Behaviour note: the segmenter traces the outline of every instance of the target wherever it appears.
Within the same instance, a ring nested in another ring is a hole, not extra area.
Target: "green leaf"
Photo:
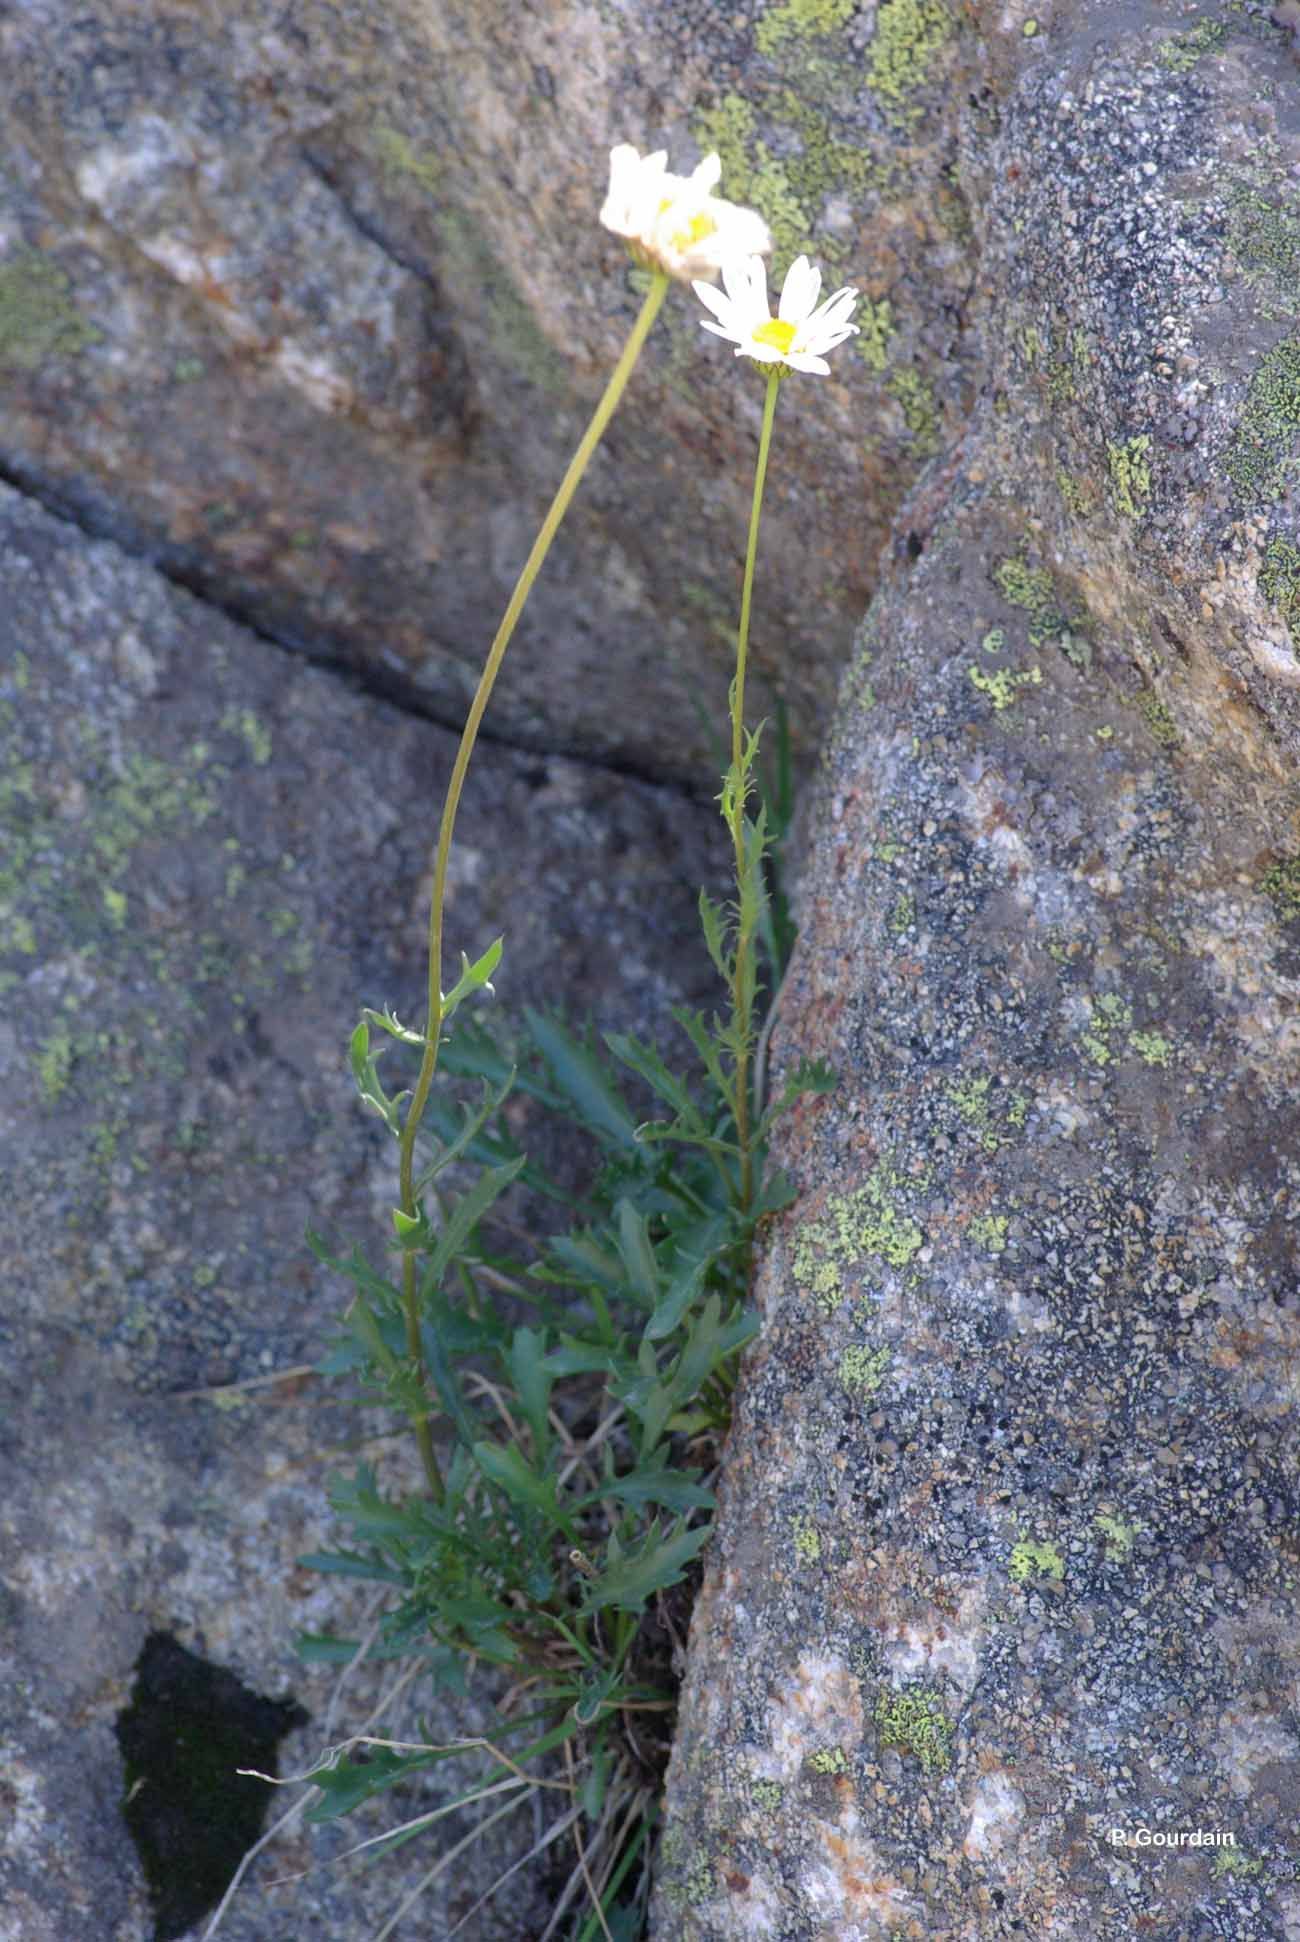
[[[639,1549],[627,1553],[606,1568],[598,1580],[587,1585],[584,1609],[591,1611],[610,1606],[638,1614],[656,1592],[680,1581],[693,1558],[703,1549],[712,1531],[708,1523],[689,1530],[680,1523],[670,1534],[661,1536],[656,1518]]]
[[[570,1100],[581,1122],[621,1147],[631,1148],[635,1142],[635,1120],[629,1108],[592,1052],[567,1033],[558,1023],[527,1007],[525,1014],[532,1037],[562,1092]]]
[[[571,1521],[557,1502],[555,1478],[551,1475],[539,1476],[528,1465],[521,1451],[514,1445],[501,1445],[481,1440],[473,1445],[473,1455],[484,1475],[514,1500],[541,1513],[551,1525],[565,1530],[566,1534],[571,1534]]]
[[[642,1043],[629,1034],[605,1033],[605,1042],[616,1057],[645,1080],[657,1094],[672,1107],[680,1122],[703,1125],[698,1109],[686,1085],[673,1074],[655,1049]]]
[[[472,965],[463,951],[461,955],[462,973],[457,982],[442,1000],[441,1015],[444,1022],[449,1020],[462,1001],[479,989],[491,990],[490,980],[501,959],[504,939],[499,936],[482,956]]]
[[[502,1166],[486,1169],[470,1191],[454,1203],[432,1252],[422,1287],[431,1291],[440,1286],[447,1267],[462,1250],[474,1230],[492,1205],[517,1177],[525,1163],[521,1157]]]
[[[648,1235],[648,1222],[629,1198],[621,1197],[616,1204],[619,1252],[625,1269],[627,1283],[645,1307],[653,1310],[658,1302],[660,1289],[659,1267]]]
[[[701,1473],[698,1469],[679,1468],[661,1462],[642,1465],[625,1476],[607,1479],[601,1487],[589,1493],[573,1506],[575,1512],[591,1503],[611,1497],[632,1508],[656,1504],[671,1510],[683,1511],[696,1508],[714,1508],[714,1493],[697,1481]]]
[[[711,959],[724,983],[730,985],[732,976],[732,963],[726,942],[726,917],[724,911],[701,889],[699,896],[699,912],[706,945]]]
[[[535,1461],[540,1462],[551,1441],[548,1413],[553,1374],[546,1359],[547,1339],[545,1331],[537,1331],[521,1326],[515,1330],[509,1353],[508,1364],[521,1405],[532,1430]]]
[[[460,1128],[454,1137],[422,1171],[415,1182],[413,1191],[417,1195],[438,1175],[466,1153],[478,1139],[486,1123],[499,1112],[514,1085],[515,1072],[513,1066],[497,1089],[485,1082],[480,1103],[476,1108],[466,1111]],[[495,1151],[484,1156],[488,1165],[501,1161],[503,1156]]]
[[[406,1574],[372,1556],[343,1552],[315,1552],[301,1555],[296,1559],[299,1566],[319,1572],[403,1585],[407,1582]]]
[[[679,1266],[671,1282],[667,1293],[655,1309],[644,1331],[645,1337],[652,1341],[658,1341],[672,1334],[685,1314],[702,1291],[711,1263],[708,1259],[684,1262]]]
[[[433,1754],[402,1755],[382,1747],[367,1748],[365,1761],[356,1761],[343,1754],[334,1766],[313,1774],[312,1780],[324,1797],[308,1809],[305,1818],[309,1823],[319,1824],[350,1812],[368,1799],[390,1787],[407,1775],[433,1764]]]

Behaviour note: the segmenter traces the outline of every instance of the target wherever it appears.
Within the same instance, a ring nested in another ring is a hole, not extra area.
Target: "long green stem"
[[[761,510],[776,401],[785,367],[775,364],[769,372],[754,485],[739,621],[736,669],[731,696],[733,786],[729,796],[737,885],[738,920],[734,961],[733,1000],[737,1029],[737,1048],[735,1072],[735,1118],[740,1156],[740,1205],[748,1213],[753,1198],[754,1178],[749,1090],[750,1043],[752,1031],[752,1001],[750,959],[753,944],[752,923],[747,915],[745,829],[749,784],[744,745],[744,698],[751,602]]]
[[[445,797],[437,847],[429,923],[427,1020],[424,1054],[400,1140],[400,1196],[403,1213],[416,1216],[413,1177],[415,1141],[436,1069],[442,1021],[442,985],[443,919],[447,871],[455,821],[471,756],[491,693],[524,604],[588,464],[617,405],[666,294],[670,278],[656,271],[630,336],[542,524],[493,641],[468,714]],[[424,1358],[419,1323],[415,1257],[408,1249],[403,1258],[403,1305],[407,1352],[420,1375],[424,1376]],[[422,1464],[431,1493],[440,1502],[445,1494],[427,1414],[417,1421],[416,1431]]]

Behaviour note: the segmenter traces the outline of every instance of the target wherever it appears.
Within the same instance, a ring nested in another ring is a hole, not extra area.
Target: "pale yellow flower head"
[[[625,240],[637,263],[682,281],[715,278],[729,258],[759,256],[771,250],[771,236],[762,218],[755,212],[713,195],[722,170],[718,155],[707,156],[687,178],[668,172],[666,150],[642,157],[631,145],[621,144],[611,150],[609,192],[600,213],[601,224]]]
[[[830,371],[824,355],[859,330],[849,319],[858,299],[855,289],[846,285],[818,306],[822,274],[802,255],[791,263],[784,279],[776,319],[770,315],[765,268],[759,256],[728,261],[723,270],[724,291],[715,290],[706,282],[696,282],[692,287],[716,321],[702,320],[703,328],[737,345],[736,354],[790,370],[826,375]]]

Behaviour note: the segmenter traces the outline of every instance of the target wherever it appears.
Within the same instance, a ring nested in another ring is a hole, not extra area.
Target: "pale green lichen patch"
[[[265,725],[249,708],[239,709],[232,707],[226,710],[221,719],[222,730],[237,733],[244,742],[256,766],[264,766],[269,761],[272,751],[272,737]]]
[[[48,1104],[54,1104],[67,1089],[75,1059],[74,1042],[67,1028],[60,1027],[46,1037],[38,1049],[36,1065],[42,1093]]]
[[[102,339],[102,333],[85,319],[69,295],[70,277],[57,263],[37,250],[21,248],[0,262],[0,368],[34,370],[48,358],[73,356]]]
[[[1137,705],[1151,735],[1158,744],[1167,749],[1177,748],[1181,741],[1177,726],[1167,705],[1153,690],[1147,690],[1139,697]]]
[[[846,1297],[845,1275],[854,1264],[875,1255],[897,1269],[908,1266],[923,1245],[923,1232],[914,1220],[899,1210],[892,1195],[898,1184],[890,1168],[878,1167],[863,1186],[847,1194],[829,1197],[821,1216],[807,1223],[796,1239],[793,1252],[793,1269],[798,1284],[829,1310]]]
[[[723,167],[723,188],[730,199],[761,209],[772,233],[776,258],[787,259],[814,251],[812,213],[796,193],[785,166],[756,135],[757,119],[753,107],[736,93],[729,93],[713,108],[700,113],[691,130],[702,151],[717,151]]]
[[[1290,856],[1282,859],[1270,866],[1261,879],[1259,887],[1272,903],[1279,917],[1286,923],[1300,918],[1300,856]]]
[[[1012,1547],[1008,1572],[1015,1583],[1023,1585],[1033,1578],[1063,1579],[1065,1570],[1063,1558],[1057,1548],[1049,1542],[1022,1539]]]
[[[915,120],[921,111],[914,97],[927,81],[936,56],[954,32],[954,20],[944,0],[883,0],[876,12],[876,29],[868,57],[866,81],[893,121],[906,124]]]
[[[939,410],[933,387],[920,373],[907,366],[892,373],[887,386],[899,405],[908,434],[917,456],[926,458],[939,449]]]
[[[910,891],[904,891],[896,900],[891,910],[889,918],[889,928],[896,935],[902,936],[914,926],[916,914],[916,902],[914,894]]]
[[[877,1699],[874,1716],[882,1749],[895,1748],[916,1758],[926,1773],[947,1772],[952,1765],[951,1750],[952,1724],[945,1714],[940,1694],[932,1688],[916,1687],[899,1692],[882,1692]]]
[[[993,581],[1007,604],[1022,610],[1028,619],[1030,644],[1038,645],[1061,631],[1068,624],[1056,597],[1051,574],[1046,568],[1030,566],[1022,554],[1016,554],[999,561],[993,570]]]
[[[874,1395],[881,1385],[892,1358],[889,1349],[884,1347],[872,1349],[864,1345],[855,1345],[845,1350],[841,1356],[838,1368],[839,1379],[845,1388],[865,1398]]]
[[[995,1256],[1004,1253],[1008,1243],[1009,1215],[985,1214],[974,1218],[969,1222],[968,1232],[974,1241]]]
[[[1253,1880],[1263,1872],[1264,1863],[1260,1858],[1248,1856],[1237,1847],[1224,1847],[1217,1849],[1211,1873],[1214,1880],[1220,1880],[1227,1877],[1243,1880]]]
[[[1166,68],[1177,74],[1189,72],[1205,55],[1221,47],[1226,38],[1227,29],[1224,21],[1208,16],[1185,31],[1174,35],[1162,43],[1157,51],[1157,57]]]
[[[1254,189],[1242,189],[1230,198],[1229,246],[1252,282],[1262,287],[1274,306],[1291,312],[1300,306],[1300,203],[1286,197],[1274,202]]]
[[[444,165],[435,152],[417,147],[405,134],[389,125],[380,124],[372,136],[373,145],[385,174],[410,178],[431,195],[443,185]]]
[[[1107,459],[1111,482],[1112,497],[1117,508],[1123,516],[1136,521],[1151,496],[1152,482],[1147,456],[1151,447],[1151,438],[1143,433],[1122,444],[1107,443]]]
[[[868,297],[860,304],[854,320],[859,324],[859,334],[852,342],[863,362],[874,372],[882,372],[886,366],[889,342],[894,333],[891,305],[886,298],[875,304]]]
[[[1158,1032],[1133,1031],[1129,1035],[1128,1044],[1148,1066],[1167,1068],[1171,1063],[1174,1049],[1171,1042]]]
[[[760,19],[755,36],[758,50],[769,58],[777,54],[785,43],[792,40],[828,36],[846,25],[854,13],[857,0],[785,0],[785,4],[775,7]]]
[[[1279,535],[1268,543],[1259,577],[1259,588],[1264,599],[1281,614],[1292,634],[1300,637],[1300,547]]]
[[[846,1773],[849,1769],[849,1760],[841,1745],[817,1750],[809,1756],[807,1764],[813,1772],[823,1775],[834,1775]]]
[[[1081,1046],[1091,1061],[1101,1067],[1108,1066],[1117,1055],[1116,1036],[1129,1031],[1133,1022],[1131,1009],[1116,993],[1105,993],[1094,999],[1085,1000],[1088,1022],[1080,1037]]]
[[[820,1560],[822,1551],[821,1533],[810,1519],[799,1517],[794,1520],[792,1526],[792,1539],[796,1557],[802,1564],[814,1564]]]
[[[974,688],[988,699],[995,712],[1002,713],[1012,707],[1019,695],[1026,687],[1040,685],[1043,679],[1041,669],[1036,665],[1024,670],[1000,669],[989,673],[973,664],[967,671]]]
[[[758,1778],[751,1781],[749,1791],[756,1805],[767,1814],[775,1813],[781,1805],[784,1795],[784,1788],[774,1780]]]
[[[1125,1522],[1113,1514],[1101,1513],[1094,1518],[1094,1526],[1103,1541],[1104,1553],[1107,1562],[1118,1564],[1126,1563],[1130,1557],[1137,1532],[1137,1526]]]
[[[1300,339],[1293,339],[1275,347],[1262,358],[1251,383],[1238,425],[1224,460],[1227,474],[1242,496],[1256,501],[1279,498],[1296,463],[1291,452],[1300,431]]]

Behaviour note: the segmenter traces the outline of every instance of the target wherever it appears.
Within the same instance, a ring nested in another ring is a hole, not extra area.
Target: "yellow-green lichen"
[[[938,450],[939,409],[932,384],[912,367],[903,367],[893,373],[888,382],[888,389],[899,405],[910,439],[918,457],[928,457]]]
[[[845,1350],[841,1356],[838,1367],[839,1378],[844,1387],[865,1398],[874,1395],[879,1388],[891,1361],[891,1353],[887,1347],[872,1349],[864,1345],[855,1345]]]
[[[114,929],[121,930],[125,926],[128,900],[125,894],[110,885],[105,885],[102,894],[104,909],[110,923]]]
[[[950,1745],[953,1728],[944,1711],[940,1694],[932,1688],[918,1687],[898,1692],[882,1692],[877,1699],[874,1716],[882,1749],[894,1747],[917,1758],[926,1773],[949,1771],[952,1762]]]
[[[1118,1564],[1126,1563],[1131,1554],[1138,1526],[1126,1523],[1112,1514],[1100,1513],[1094,1519],[1094,1526],[1103,1540],[1104,1554],[1107,1562]]]
[[[1140,695],[1137,705],[1154,740],[1167,750],[1180,746],[1180,737],[1177,726],[1165,702],[1151,689]]]
[[[102,333],[85,319],[69,295],[70,285],[68,274],[52,259],[35,249],[20,248],[0,262],[0,368],[35,370],[49,357],[73,356],[102,339]]]
[[[811,1520],[801,1517],[794,1520],[792,1526],[792,1539],[796,1557],[802,1564],[815,1564],[821,1559],[822,1545],[820,1532]]]
[[[1264,1864],[1260,1858],[1248,1856],[1234,1845],[1222,1847],[1217,1850],[1212,1868],[1212,1876],[1216,1881],[1227,1877],[1248,1880],[1258,1877],[1263,1870]]]
[[[807,1764],[813,1772],[823,1775],[833,1775],[845,1773],[849,1770],[849,1761],[844,1749],[840,1746],[819,1749],[810,1755]]]
[[[973,1240],[995,1256],[1004,1253],[1008,1243],[1009,1217],[1005,1215],[985,1214],[974,1218],[970,1221],[968,1231]]]
[[[698,1904],[710,1900],[717,1890],[717,1876],[713,1863],[705,1857],[694,1862],[686,1874],[684,1884],[684,1899],[691,1904]]]
[[[372,142],[385,175],[411,178],[429,194],[436,193],[442,185],[444,173],[443,164],[435,152],[417,147],[405,134],[389,125],[381,123],[373,133]]]
[[[1133,1031],[1129,1035],[1129,1044],[1147,1066],[1169,1067],[1173,1055],[1173,1044],[1158,1032]]]
[[[1118,1032],[1128,1032],[1133,1022],[1131,1009],[1116,993],[1106,993],[1085,1001],[1089,1021],[1081,1036],[1080,1043],[1092,1062],[1103,1067],[1109,1064],[1115,1055],[1113,1035]]]
[[[857,0],[785,0],[785,4],[774,8],[759,20],[755,38],[759,51],[769,58],[773,57],[787,41],[812,37],[826,37],[845,26],[854,13]]]
[[[1300,339],[1292,339],[1277,346],[1262,358],[1249,388],[1242,413],[1225,458],[1225,471],[1242,496],[1251,500],[1268,500],[1280,497],[1296,464],[1291,451],[1300,428]]]
[[[1077,517],[1086,518],[1095,510],[1097,502],[1095,491],[1087,479],[1078,479],[1063,469],[1057,469],[1057,487],[1068,510]]]
[[[876,11],[876,26],[868,57],[866,81],[893,121],[906,124],[916,120],[921,110],[914,97],[928,79],[935,57],[954,32],[954,19],[943,0],[883,0]]]
[[[783,1800],[784,1790],[780,1784],[772,1780],[759,1778],[751,1781],[749,1791],[757,1806],[766,1813],[775,1813],[779,1808]]]
[[[891,307],[887,298],[876,304],[866,298],[860,306],[855,319],[859,324],[859,334],[853,345],[868,368],[878,373],[886,367],[889,341],[894,333]]]
[[[1022,671],[1003,669],[988,673],[973,664],[967,672],[974,687],[989,700],[995,712],[1004,712],[1012,706],[1024,688],[1041,684],[1043,676],[1037,665]]]
[[[1061,1579],[1064,1575],[1064,1562],[1058,1549],[1049,1542],[1022,1539],[1013,1546],[1010,1557],[1009,1570],[1011,1578],[1018,1584],[1024,1584],[1034,1577]]]
[[[723,168],[722,186],[730,199],[760,209],[772,233],[776,257],[782,261],[814,250],[812,215],[794,189],[785,166],[756,135],[757,118],[751,105],[736,93],[728,93],[714,108],[703,111],[692,124],[692,132],[701,150],[718,152]]]
[[[1065,622],[1056,598],[1051,574],[1046,568],[1030,566],[1022,555],[1017,554],[1003,559],[994,567],[992,579],[1007,604],[1024,610],[1029,623],[1029,637],[1031,644],[1037,645],[1061,630]]]
[[[1151,447],[1151,438],[1143,433],[1122,444],[1107,443],[1107,456],[1113,500],[1120,513],[1130,519],[1138,519],[1151,493],[1152,482],[1147,456]]]
[[[902,892],[893,905],[889,917],[889,928],[896,935],[903,935],[914,926],[916,913],[916,902],[914,894],[910,890]]]
[[[272,738],[269,730],[251,709],[230,707],[225,710],[221,719],[222,730],[238,733],[248,749],[256,766],[264,766],[269,761],[272,751]]]
[[[1158,60],[1173,73],[1179,74],[1189,72],[1204,55],[1220,47],[1226,38],[1226,24],[1209,16],[1184,32],[1176,34],[1161,44],[1157,51]]]
[[[36,1064],[42,1093],[47,1103],[52,1104],[65,1092],[69,1082],[75,1058],[74,1042],[71,1035],[65,1028],[59,1027],[42,1042],[38,1052]]]
[[[1279,917],[1284,921],[1290,922],[1300,918],[1300,855],[1282,859],[1270,866],[1261,879],[1259,887],[1272,903]]]
[[[897,1184],[890,1169],[877,1168],[863,1186],[847,1194],[829,1197],[822,1215],[806,1224],[794,1243],[793,1264],[796,1281],[824,1306],[831,1309],[846,1296],[845,1274],[855,1263],[874,1255],[896,1268],[906,1267],[922,1247],[924,1238],[918,1223],[899,1211],[892,1196]]]
[[[1259,588],[1264,599],[1281,614],[1292,634],[1300,638],[1300,548],[1282,536],[1276,536],[1268,544],[1259,576]]]
[[[1237,191],[1230,199],[1229,246],[1252,282],[1263,286],[1278,308],[1291,311],[1300,306],[1300,203],[1288,198],[1273,202],[1253,188]]]

